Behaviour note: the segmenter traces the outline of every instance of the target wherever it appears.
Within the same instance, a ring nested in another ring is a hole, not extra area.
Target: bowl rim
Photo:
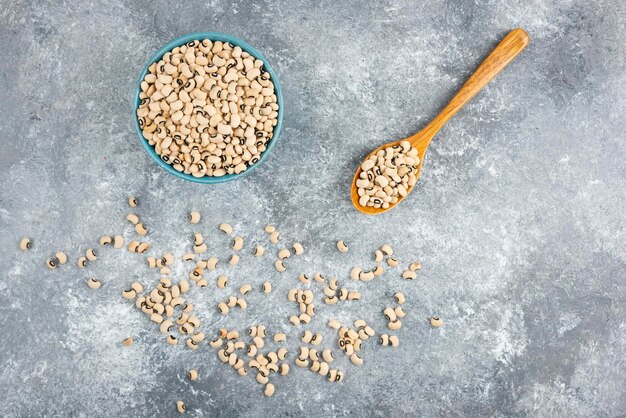
[[[260,52],[243,40],[230,35],[218,32],[194,32],[171,40],[156,51],[145,64],[136,83],[133,99],[133,119],[136,132],[141,145],[155,163],[167,172],[175,176],[192,182],[206,184],[215,184],[235,180],[248,174],[268,157],[277,141],[282,128],[283,112],[283,106],[282,89],[274,71],[266,58]],[[237,174],[229,174],[219,177],[208,176],[196,177],[176,170],[160,158],[154,149],[143,136],[136,113],[140,102],[139,95],[141,91],[140,86],[146,75],[151,64],[158,61],[168,52],[177,47],[192,41],[207,39],[214,41],[228,42],[241,47],[244,51],[261,60],[273,83],[279,109],[278,110],[277,123],[274,128],[272,138],[269,142],[266,149],[260,156],[259,161],[254,164],[241,173]]]

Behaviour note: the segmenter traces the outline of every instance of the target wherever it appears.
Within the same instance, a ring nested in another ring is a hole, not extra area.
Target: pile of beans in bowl
[[[152,63],[140,85],[140,104],[137,110],[138,122],[144,137],[163,161],[169,164],[178,171],[198,177],[211,176],[215,177],[242,173],[258,161],[272,139],[274,127],[277,123],[279,109],[273,83],[262,62],[237,46],[219,41],[196,40],[175,48],[168,52],[157,62]]]

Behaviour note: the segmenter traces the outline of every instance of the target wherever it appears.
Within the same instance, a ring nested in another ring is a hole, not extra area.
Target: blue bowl
[[[174,39],[159,49],[150,59],[143,69],[137,82],[134,95],[133,119],[137,134],[142,146],[156,164],[169,173],[180,178],[197,183],[212,184],[235,180],[246,175],[259,165],[267,158],[277,141],[282,126],[283,112],[283,103],[281,87],[273,70],[264,56],[246,42],[233,36],[215,32],[200,32],[190,34]],[[139,104],[140,84],[148,72],[148,68],[152,63],[157,62],[168,52],[177,47],[194,40],[202,40],[207,39],[214,41],[228,42],[241,48],[264,63],[264,67],[270,75],[273,82],[278,106],[277,124],[274,128],[272,139],[268,142],[266,150],[261,154],[258,162],[250,166],[240,174],[229,174],[219,177],[206,176],[199,178],[178,171],[162,160],[143,136],[136,114]]]

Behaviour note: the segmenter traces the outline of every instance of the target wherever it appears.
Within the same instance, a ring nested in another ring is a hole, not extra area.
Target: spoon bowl
[[[431,140],[449,119],[455,114],[516,57],[529,43],[529,36],[523,29],[517,28],[508,33],[505,37],[482,63],[459,91],[446,106],[426,127],[416,134],[404,139],[417,149],[420,161],[415,175],[417,181],[421,172],[426,151]],[[353,178],[351,189],[351,199],[353,204],[358,211],[371,215],[379,214],[390,210],[399,204],[412,190],[414,186],[409,187],[404,197],[398,195],[398,200],[395,204],[390,203],[388,208],[378,208],[371,206],[360,206],[358,190],[356,183],[362,170],[360,164]],[[363,161],[382,149],[399,144],[403,140],[398,140],[382,145],[370,153]]]
[[[358,187],[356,186],[356,182],[359,178],[361,171],[361,166],[360,164],[353,178],[351,190],[351,199],[356,209],[363,213],[373,215],[390,210],[398,204],[404,199],[402,196],[398,196],[399,200],[394,204],[390,203],[389,208],[377,208],[370,206],[361,206],[359,202]],[[419,178],[423,164],[423,157],[430,142],[430,138],[426,140],[417,138],[410,137],[405,139],[409,141],[412,147],[417,149],[420,160],[419,164],[415,173],[416,180]],[[399,145],[404,140],[399,140],[384,144],[372,151],[363,161],[365,161],[380,150],[383,150],[388,147]],[[415,186],[410,186],[407,190],[407,195],[410,193]]]

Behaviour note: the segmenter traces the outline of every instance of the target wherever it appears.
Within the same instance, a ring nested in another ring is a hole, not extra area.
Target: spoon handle
[[[522,28],[516,28],[507,34],[505,37],[482,63],[448,104],[424,129],[415,135],[409,138],[415,147],[418,142],[429,141],[440,130],[443,125],[515,58],[529,43],[529,36]]]

